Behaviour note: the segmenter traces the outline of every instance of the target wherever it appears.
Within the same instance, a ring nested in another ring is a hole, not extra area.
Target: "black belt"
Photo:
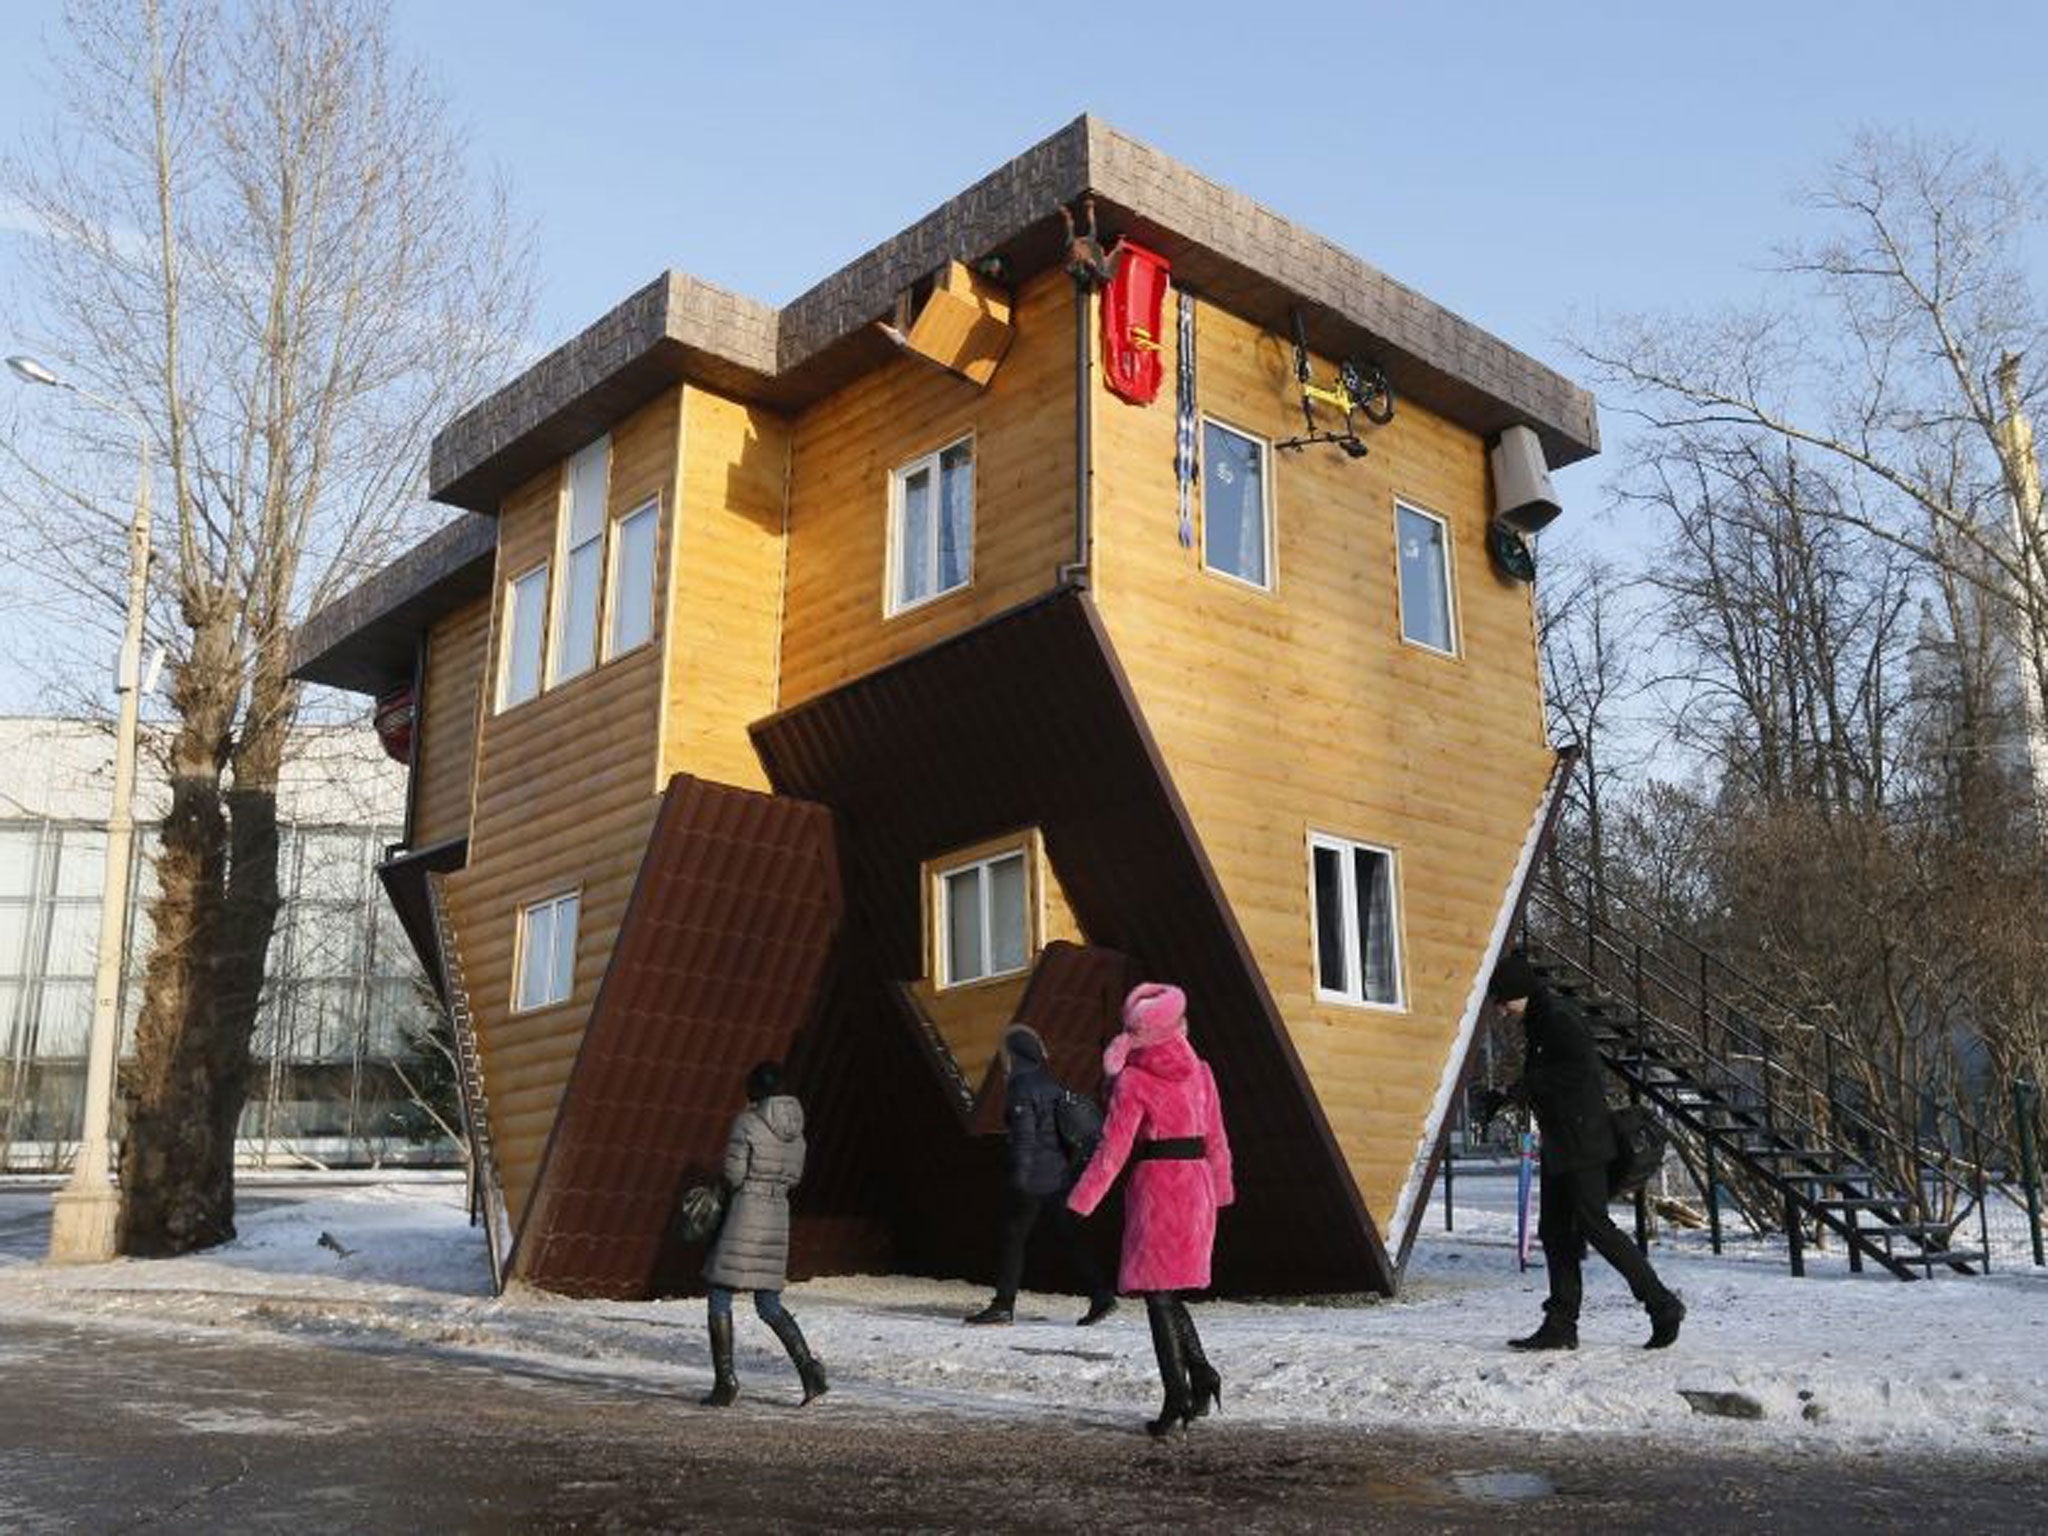
[[[1134,1160],[1199,1160],[1206,1156],[1205,1138],[1199,1136],[1151,1139],[1138,1144],[1134,1152]]]

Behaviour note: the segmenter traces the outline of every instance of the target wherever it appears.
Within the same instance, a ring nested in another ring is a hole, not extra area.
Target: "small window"
[[[527,1011],[567,1001],[572,989],[580,896],[571,893],[526,907],[521,911],[518,938],[518,963],[515,1011]]]
[[[1365,1006],[1401,1007],[1399,935],[1393,853],[1384,849],[1318,834],[1311,837],[1311,877],[1316,943],[1316,994],[1322,1000]]]
[[[650,503],[619,520],[613,533],[611,591],[608,603],[609,625],[606,653],[608,659],[649,641],[653,632],[658,503]]]
[[[1402,637],[1406,640],[1449,655],[1456,651],[1447,523],[1442,518],[1399,503],[1396,508]]]
[[[564,577],[559,596],[549,682],[563,681],[590,669],[596,663],[599,608],[604,571],[604,546],[609,440],[606,435],[573,456],[566,466],[561,514],[560,555]]]
[[[971,581],[973,526],[973,442],[969,437],[895,470],[891,484],[891,567],[889,612],[896,613],[966,585]]]
[[[1026,859],[1021,849],[938,871],[936,881],[938,893],[939,985],[952,986],[1021,972],[1026,966],[1031,949]]]
[[[510,581],[505,604],[506,626],[499,703],[501,710],[534,698],[540,690],[549,566],[544,562]]]
[[[1262,440],[1212,420],[1204,420],[1202,464],[1203,563],[1206,569],[1264,588],[1270,588],[1270,518],[1267,490],[1267,444]]]

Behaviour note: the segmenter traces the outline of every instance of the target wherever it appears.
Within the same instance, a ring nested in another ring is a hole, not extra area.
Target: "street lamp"
[[[7,367],[23,382],[62,389],[95,406],[127,419],[138,431],[140,465],[135,507],[129,530],[129,573],[126,620],[116,682],[118,705],[115,775],[108,827],[81,1144],[70,1180],[55,1194],[49,1258],[58,1263],[102,1262],[115,1257],[119,1205],[110,1147],[111,1114],[119,1036],[119,1000],[128,925],[128,890],[134,831],[132,803],[138,728],[140,665],[151,541],[151,440],[147,422],[131,408],[71,384],[33,358],[17,355],[6,358]]]

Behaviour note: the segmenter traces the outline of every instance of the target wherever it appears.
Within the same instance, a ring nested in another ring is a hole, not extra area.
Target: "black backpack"
[[[1661,1168],[1669,1142],[1669,1132],[1661,1120],[1641,1106],[1630,1106],[1610,1111],[1610,1121],[1618,1149],[1609,1167],[1610,1200],[1631,1197]]]
[[[1092,1156],[1102,1134],[1104,1120],[1101,1110],[1094,1100],[1087,1095],[1063,1087],[1055,1106],[1054,1118],[1056,1131],[1071,1165],[1083,1162]]]

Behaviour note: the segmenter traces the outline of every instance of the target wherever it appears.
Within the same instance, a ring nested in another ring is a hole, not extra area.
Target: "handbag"
[[[726,1208],[726,1195],[722,1183],[694,1185],[682,1195],[678,1206],[680,1236],[685,1243],[695,1244],[711,1237],[722,1223]]]
[[[1063,1087],[1054,1107],[1055,1130],[1071,1168],[1079,1168],[1091,1158],[1101,1138],[1104,1121],[1102,1111],[1092,1097]]]
[[[1609,1200],[1632,1197],[1662,1165],[1669,1141],[1669,1132],[1661,1120],[1642,1107],[1634,1105],[1610,1111],[1610,1121],[1617,1149],[1608,1169]]]

